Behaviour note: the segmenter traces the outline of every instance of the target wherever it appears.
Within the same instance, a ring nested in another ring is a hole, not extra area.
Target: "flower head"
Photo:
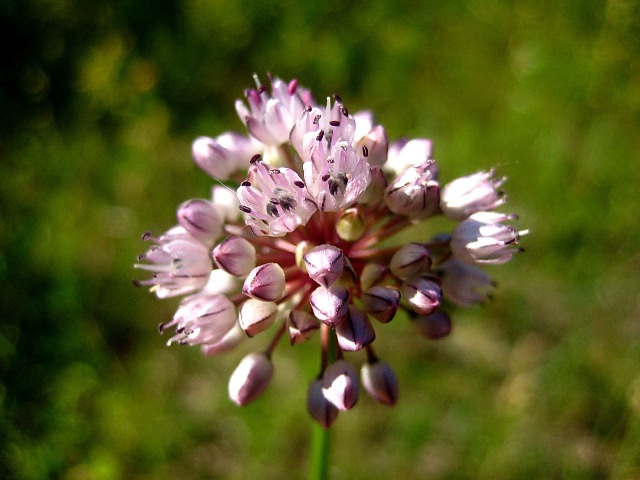
[[[171,321],[159,329],[176,328],[168,343],[199,345],[207,356],[229,351],[248,337],[272,335],[263,351],[247,354],[231,377],[228,395],[240,406],[256,399],[266,388],[275,370],[270,356],[287,332],[291,345],[318,340],[322,354],[319,374],[309,387],[307,408],[312,417],[326,428],[336,420],[338,412],[352,408],[358,400],[360,382],[372,397],[388,406],[397,403],[399,382],[390,365],[375,357],[374,340],[397,315],[410,319],[418,334],[431,339],[443,338],[451,332],[451,317],[446,310],[452,305],[467,307],[484,301],[495,285],[479,265],[506,262],[519,250],[518,240],[524,233],[507,224],[516,217],[492,211],[507,200],[500,189],[505,179],[493,179],[493,169],[451,181],[441,189],[430,139],[401,140],[389,143],[384,127],[376,125],[370,111],[350,113],[339,96],[329,97],[324,105],[316,104],[310,92],[297,84],[269,76],[268,87],[256,79],[256,87],[245,90],[246,103],[238,100],[235,107],[249,135],[230,133],[196,139],[192,148],[194,160],[207,173],[227,184],[214,186],[211,199],[188,200],[177,209],[178,226],[157,237],[143,236],[154,243],[135,266],[153,275],[135,283],[148,286],[161,298],[187,294]],[[442,214],[457,222],[451,233],[412,243],[403,242],[403,230]],[[350,352],[366,352],[359,377]]]

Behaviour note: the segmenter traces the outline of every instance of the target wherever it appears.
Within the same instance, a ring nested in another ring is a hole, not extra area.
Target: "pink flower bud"
[[[488,299],[495,285],[490,276],[482,270],[472,265],[465,264],[454,259],[446,262],[442,267],[442,273],[441,277],[443,294],[446,299],[459,306],[464,307],[471,307]]]
[[[390,366],[384,362],[376,360],[372,363],[366,363],[361,366],[361,374],[362,384],[365,390],[376,400],[388,406],[393,406],[397,403],[399,390],[397,377]]]
[[[506,198],[503,192],[499,190],[506,178],[493,179],[494,170],[486,172],[480,172],[467,176],[456,179],[444,186],[441,193],[441,207],[444,214],[448,217],[454,220],[461,220],[475,213],[482,211],[491,210],[505,203]]]
[[[256,266],[256,251],[253,245],[247,240],[241,237],[231,236],[226,239],[215,247],[212,254],[216,263],[220,268],[229,273],[236,276],[246,276]]]
[[[417,332],[422,336],[429,339],[439,339],[448,335],[451,331],[451,321],[449,316],[442,310],[438,309],[429,315],[419,315],[412,320],[412,323]]]
[[[375,126],[357,142],[357,147],[363,151],[363,155],[371,166],[381,166],[387,161],[388,143],[386,132],[383,126],[378,125]]]
[[[382,323],[387,323],[393,319],[398,309],[401,296],[399,291],[395,288],[379,286],[375,286],[362,293],[361,300],[365,311]]]
[[[336,286],[332,286],[328,288],[320,286],[310,295],[310,304],[316,318],[322,322],[332,326],[338,324],[343,318],[349,307],[349,294],[347,290],[341,287]]]
[[[335,246],[324,244],[314,248],[304,255],[304,260],[307,272],[312,279],[324,287],[329,287],[342,273],[344,266],[344,256],[343,251]]]
[[[423,315],[427,315],[431,313],[439,306],[442,295],[441,288],[432,280],[428,277],[413,277],[404,282],[401,287],[402,296],[409,304],[414,311]]]
[[[280,300],[284,294],[285,284],[285,274],[282,268],[277,263],[266,263],[255,268],[250,272],[245,281],[242,290],[244,294],[258,300],[267,302]]]
[[[219,237],[222,231],[222,221],[215,208],[212,202],[201,199],[194,199],[183,203],[179,206],[177,215],[179,224],[188,231],[191,235],[209,246]]]
[[[358,203],[366,205],[375,205],[383,200],[388,183],[380,167],[371,167],[371,181],[365,190],[358,199]]]
[[[393,172],[397,177],[410,168],[424,163],[432,158],[432,144],[431,140],[425,139],[415,139],[408,141],[404,139],[392,143],[388,149],[388,159],[384,166],[385,170]],[[437,168],[435,162],[431,167],[433,178],[437,178]]]
[[[314,379],[309,386],[307,394],[307,405],[308,411],[312,418],[318,422],[322,427],[326,429],[330,427],[337,417],[339,410],[325,398],[322,388],[322,383],[320,379]]]
[[[231,376],[228,387],[230,399],[239,406],[244,406],[261,395],[266,388],[273,374],[273,366],[270,360],[265,354],[253,352],[245,356],[241,361]]]
[[[431,267],[431,259],[429,250],[424,245],[416,243],[410,243],[400,248],[392,257],[390,261],[389,267],[393,275],[401,279],[405,279],[410,277],[424,274],[428,272]]]
[[[514,227],[500,223],[502,222],[515,219],[515,216],[494,212],[478,212],[458,224],[452,232],[450,247],[456,258],[466,263],[477,263],[498,264],[508,262],[514,253],[521,250],[517,246],[520,235],[525,235],[527,231],[517,231]]]
[[[241,327],[250,338],[261,332],[269,328],[275,322],[277,315],[277,305],[272,302],[265,302],[253,299],[248,299],[240,306],[239,313],[239,323]]]
[[[288,326],[291,345],[295,345],[304,341],[311,337],[320,327],[320,324],[316,318],[307,312],[296,310],[290,311]]]
[[[339,359],[327,367],[322,378],[322,392],[326,399],[337,408],[344,411],[351,409],[357,403],[359,391],[358,373],[350,363],[343,359]]]
[[[365,313],[356,307],[350,306],[343,321],[336,325],[335,328],[338,344],[343,351],[355,351],[359,350],[373,342],[375,338],[375,332]]]
[[[387,275],[389,271],[387,266],[382,264],[372,263],[367,263],[364,267],[361,273],[360,278],[360,284],[362,291],[367,290],[374,286],[385,282]]]
[[[205,172],[214,178],[221,180],[227,180],[231,174],[237,170],[256,153],[256,146],[250,139],[234,132],[228,132],[214,139],[207,137],[199,137],[192,143],[192,153],[195,163]]]
[[[439,204],[440,200],[439,187],[437,181],[433,180],[432,173],[430,169],[433,162],[432,160],[418,166],[409,168],[389,185],[386,190],[386,194],[385,203],[392,212],[401,215],[405,215],[417,219],[423,219],[433,215],[439,212]]]

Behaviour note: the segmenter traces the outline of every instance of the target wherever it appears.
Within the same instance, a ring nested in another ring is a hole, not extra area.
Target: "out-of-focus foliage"
[[[527,252],[509,264],[491,269],[499,284],[495,300],[484,308],[457,312],[452,336],[436,343],[415,339],[404,318],[379,327],[378,354],[396,367],[402,388],[399,406],[390,410],[365,398],[332,427],[331,478],[482,479],[640,479],[640,227],[637,219],[640,166],[640,7],[632,0],[482,2],[478,0],[330,2],[187,0],[85,2],[77,0],[6,0],[0,4],[0,28],[5,34],[0,72],[0,399],[0,477],[20,479],[303,478],[307,472],[310,431],[304,400],[307,382],[317,369],[315,344],[276,351],[276,377],[263,398],[240,410],[226,399],[227,378],[242,354],[204,359],[197,349],[166,348],[154,325],[171,317],[177,301],[158,301],[131,286],[133,260],[147,247],[138,238],[147,228],[158,233],[173,225],[176,205],[188,198],[207,196],[211,181],[194,167],[188,154],[192,137],[242,129],[232,107],[255,72],[297,78],[320,98],[338,91],[351,111],[371,107],[391,136],[432,137],[443,180],[495,165],[508,177],[509,207],[520,213]]]

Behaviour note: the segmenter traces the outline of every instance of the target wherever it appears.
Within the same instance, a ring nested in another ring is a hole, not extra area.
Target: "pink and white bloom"
[[[395,316],[409,317],[417,334],[432,340],[451,334],[450,306],[470,307],[487,299],[494,283],[480,266],[507,262],[519,250],[519,238],[527,232],[508,225],[516,217],[492,211],[507,201],[501,189],[505,179],[495,179],[493,169],[460,178],[440,186],[431,140],[421,138],[389,142],[385,128],[376,124],[369,110],[351,114],[338,94],[319,105],[295,79],[289,82],[270,76],[266,87],[255,76],[256,87],[245,90],[245,99],[234,104],[248,135],[230,132],[194,140],[191,155],[200,168],[219,181],[213,186],[211,199],[188,200],[177,209],[177,225],[158,237],[147,234],[142,238],[155,242],[134,266],[152,275],[134,283],[148,287],[160,298],[185,295],[173,318],[159,329],[176,328],[168,343],[198,345],[207,357],[229,352],[252,336],[260,351],[246,355],[231,376],[228,393],[232,401],[242,406],[260,396],[275,372],[271,354],[287,336],[291,345],[317,343],[321,351],[319,372],[308,388],[307,405],[310,416],[327,429],[336,419],[339,411],[350,410],[358,400],[360,383],[376,401],[393,406],[398,400],[398,380],[390,365],[378,359],[374,352],[375,341]],[[437,215],[457,222],[450,233],[437,234],[430,240],[411,243],[407,234],[418,223],[422,232],[430,231],[424,224]],[[350,357],[357,350],[367,357],[359,377]]]

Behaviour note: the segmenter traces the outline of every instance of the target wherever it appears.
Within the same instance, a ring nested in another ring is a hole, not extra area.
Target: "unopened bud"
[[[424,245],[416,243],[410,243],[400,248],[392,257],[390,261],[389,267],[393,275],[401,279],[405,279],[410,277],[424,274],[428,272],[431,267],[431,259],[429,251]]]
[[[428,315],[434,311],[440,304],[442,293],[440,286],[428,277],[413,277],[404,282],[401,287],[402,296],[409,304],[414,311],[422,315]]]
[[[397,377],[392,369],[387,363],[377,360],[372,363],[366,363],[361,366],[361,374],[362,384],[365,390],[376,400],[388,406],[393,406],[397,403],[399,390]]]
[[[307,312],[296,310],[290,311],[288,326],[291,345],[295,345],[304,341],[311,337],[319,328],[320,324],[316,318]]]
[[[353,306],[350,306],[343,321],[337,324],[335,328],[338,344],[343,351],[357,351],[370,344],[375,340],[375,332],[365,313],[361,310]]]
[[[439,309],[428,315],[419,315],[412,319],[412,323],[417,332],[422,336],[429,339],[439,339],[448,335],[451,331],[451,321],[449,316],[445,312]]]
[[[500,188],[506,179],[504,177],[498,179],[492,178],[495,171],[491,170],[487,172],[480,172],[456,179],[444,186],[441,193],[441,207],[444,214],[449,218],[456,220],[461,220],[475,213],[482,211],[492,210],[505,203],[506,197]]]
[[[253,299],[248,299],[240,306],[239,313],[239,323],[241,327],[250,338],[261,332],[269,328],[275,322],[277,314],[277,305],[272,302],[265,302]]]
[[[254,246],[247,240],[241,237],[231,236],[219,244],[215,247],[212,254],[215,261],[218,266],[225,271],[233,275],[242,277],[249,274],[256,264],[256,251]]]
[[[265,354],[254,352],[245,356],[241,361],[231,376],[228,387],[230,399],[239,406],[245,405],[260,396],[266,388],[273,374],[273,366],[270,360]]]
[[[349,294],[347,290],[341,287],[333,286],[327,288],[320,286],[313,291],[310,297],[310,304],[316,318],[322,322],[327,324],[333,326],[341,321],[349,308]]]
[[[389,209],[394,213],[418,219],[423,219],[433,215],[439,212],[440,195],[438,182],[432,179],[432,174],[430,170],[430,165],[434,162],[430,161],[424,164],[410,168],[401,175],[387,187],[385,202]]]
[[[364,234],[366,226],[364,219],[358,212],[357,208],[349,208],[340,217],[336,223],[336,232],[341,239],[347,241],[356,241]]]
[[[280,300],[284,294],[285,284],[285,274],[282,268],[277,263],[266,263],[255,268],[250,272],[245,281],[242,289],[243,293],[255,299],[267,302]]]
[[[495,285],[490,276],[484,271],[472,265],[465,264],[454,259],[446,262],[442,267],[442,286],[443,294],[446,299],[459,306],[464,307],[471,307],[488,299]]]
[[[384,282],[387,276],[388,272],[388,268],[386,265],[373,263],[367,263],[364,267],[360,276],[360,284],[362,291],[367,290],[376,285],[380,284]]]
[[[181,204],[178,209],[177,215],[179,224],[193,236],[209,246],[219,237],[222,231],[222,221],[220,217],[217,213],[212,202],[201,199],[192,199]]]
[[[354,367],[347,361],[343,359],[339,359],[327,367],[322,378],[322,392],[326,399],[337,408],[344,411],[350,409],[357,403],[359,391],[359,387],[358,374]]]
[[[326,429],[330,427],[337,417],[339,410],[325,398],[322,388],[322,383],[320,379],[314,379],[309,386],[307,394],[307,405],[308,411],[312,418],[318,422],[322,427]]]
[[[314,248],[304,255],[304,260],[308,275],[315,281],[324,287],[328,287],[334,283],[337,278],[341,275],[344,267],[344,255],[342,250],[332,245],[324,244]]]
[[[358,203],[366,205],[373,205],[381,202],[384,197],[386,189],[388,185],[387,181],[380,167],[371,167],[371,181],[365,190],[358,199]]]
[[[357,147],[366,152],[366,161],[372,166],[381,166],[387,161],[388,143],[387,135],[384,127],[378,125],[375,126],[358,141]]]
[[[363,292],[361,299],[364,310],[382,323],[387,323],[393,319],[398,309],[401,296],[400,292],[395,288],[379,286],[375,286]]]

